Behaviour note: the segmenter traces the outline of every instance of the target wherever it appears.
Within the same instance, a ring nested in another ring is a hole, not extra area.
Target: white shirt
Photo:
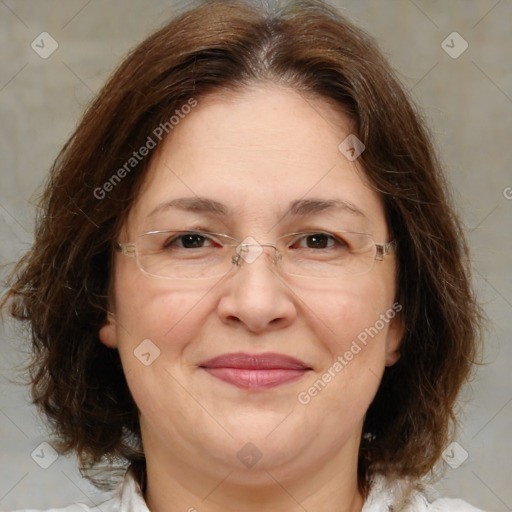
[[[423,491],[406,480],[391,481],[383,476],[375,476],[369,493],[361,512],[484,512],[459,499],[442,498],[429,500],[427,490]],[[49,509],[45,512],[150,512],[145,502],[140,486],[131,473],[128,471],[123,481],[111,499],[94,508],[81,503],[77,503],[60,509]],[[28,509],[20,512],[37,512],[34,510]],[[195,510],[191,506],[189,510]]]

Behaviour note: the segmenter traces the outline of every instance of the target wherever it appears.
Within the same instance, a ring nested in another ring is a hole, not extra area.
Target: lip
[[[292,357],[275,353],[252,354],[242,353],[231,353],[222,355],[201,363],[200,367],[207,371],[211,376],[243,389],[258,390],[269,389],[299,379],[312,368],[302,361]]]

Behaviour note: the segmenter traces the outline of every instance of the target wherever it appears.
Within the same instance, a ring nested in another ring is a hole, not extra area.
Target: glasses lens
[[[215,235],[210,233],[179,231],[157,231],[149,233],[140,236],[137,243],[137,257],[140,268],[148,274],[169,279],[202,279],[220,276],[231,270],[232,247],[237,244],[231,238],[224,235]]]
[[[376,254],[376,246],[370,235],[358,233],[340,232],[334,233],[313,232],[288,235],[280,239],[281,267],[284,272],[293,275],[308,277],[331,278],[360,275],[369,272],[373,266]]]

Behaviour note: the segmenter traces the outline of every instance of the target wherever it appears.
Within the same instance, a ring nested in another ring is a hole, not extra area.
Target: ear
[[[386,366],[393,366],[398,360],[400,356],[399,351],[402,340],[405,333],[405,327],[401,315],[397,314],[390,322],[386,340]]]
[[[114,349],[118,348],[117,337],[117,325],[114,313],[108,312],[107,317],[105,321],[100,328],[99,333],[99,338],[102,343],[108,347]]]

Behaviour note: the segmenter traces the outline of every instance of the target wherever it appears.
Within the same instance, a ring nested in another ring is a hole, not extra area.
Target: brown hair
[[[405,331],[397,364],[386,369],[379,391],[367,413],[361,445],[359,461],[359,485],[365,494],[375,472],[420,477],[431,470],[452,433],[456,397],[475,360],[481,315],[471,289],[467,248],[459,221],[451,208],[441,167],[423,120],[371,38],[320,0],[300,0],[263,8],[241,0],[211,2],[204,2],[179,16],[134,49],[104,87],[55,161],[41,199],[33,248],[17,263],[1,306],[9,304],[12,317],[29,322],[33,349],[31,372],[33,400],[52,422],[63,451],[75,450],[84,466],[92,467],[106,457],[144,466],[136,405],[130,396],[117,352],[99,342],[98,333],[106,314],[111,265],[112,245],[143,182],[151,157],[145,158],[111,187],[103,187],[146,141],[157,126],[167,122],[180,106],[214,92],[240,90],[255,83],[267,81],[283,84],[306,94],[332,100],[350,114],[354,132],[367,148],[360,158],[369,180],[384,200],[389,228],[398,244],[397,300],[401,305]]]

